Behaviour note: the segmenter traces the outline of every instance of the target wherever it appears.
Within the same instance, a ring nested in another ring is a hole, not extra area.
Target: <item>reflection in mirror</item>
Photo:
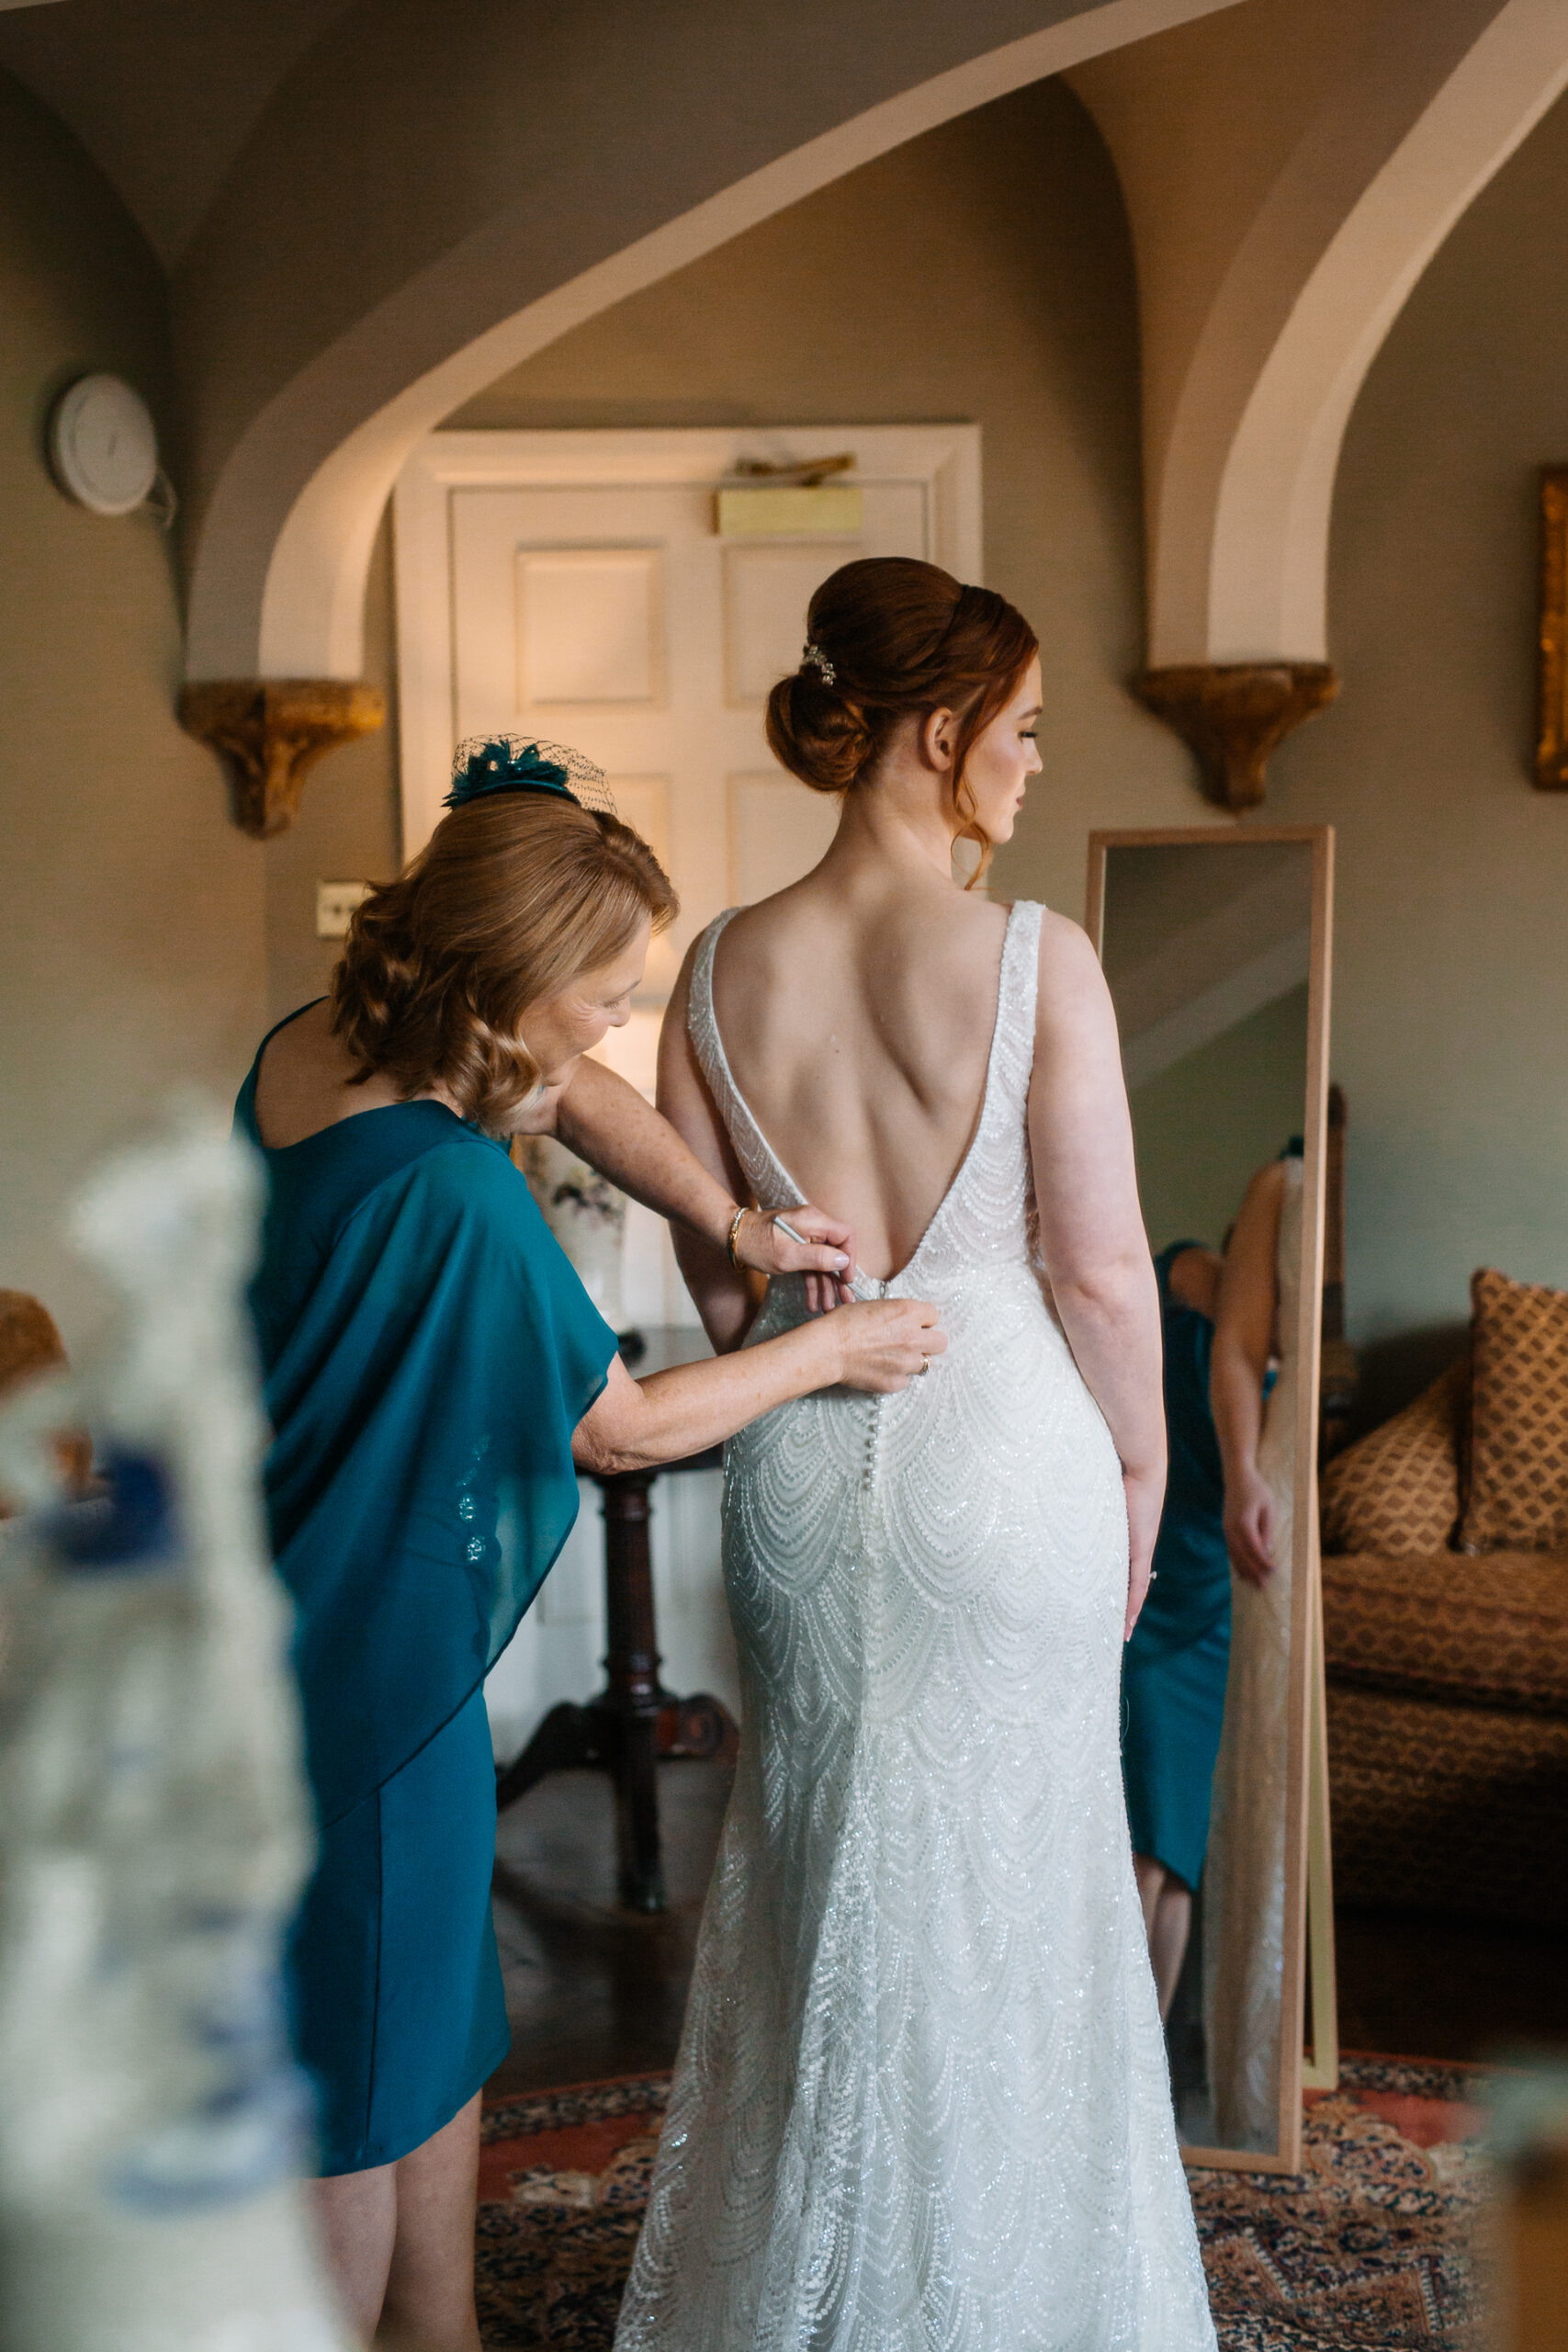
[[[1126,1653],[1122,1718],[1129,1818],[1183,2139],[1222,2161],[1298,2162],[1305,1858],[1304,1804],[1309,1606],[1315,1606],[1310,1500],[1317,1338],[1315,1301],[1319,1279],[1329,843],[1326,832],[1251,832],[1094,837],[1090,914],[1120,1026],[1145,1215],[1160,1283],[1171,1472],[1149,1598]]]

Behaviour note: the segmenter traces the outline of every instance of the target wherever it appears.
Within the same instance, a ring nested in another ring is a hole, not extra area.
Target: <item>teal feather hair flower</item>
[[[604,771],[572,748],[513,734],[468,738],[458,745],[454,759],[451,788],[443,805],[452,810],[500,792],[534,791],[571,798],[592,812],[615,817],[616,809]]]

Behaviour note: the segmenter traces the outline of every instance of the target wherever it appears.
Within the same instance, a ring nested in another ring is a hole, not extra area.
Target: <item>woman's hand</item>
[[[912,1379],[926,1374],[931,1358],[944,1351],[948,1342],[938,1323],[938,1309],[919,1300],[883,1300],[852,1303],[838,1311],[828,1327],[839,1351],[838,1384],[864,1392],[888,1394],[907,1389]]]
[[[1163,1464],[1156,1472],[1122,1471],[1129,1530],[1128,1598],[1124,1621],[1124,1641],[1130,1639],[1145,1602],[1152,1575],[1152,1560],[1162,1513],[1166,1481]]]
[[[1277,1521],[1277,1507],[1271,1489],[1256,1469],[1247,1468],[1226,1480],[1223,1531],[1234,1571],[1247,1581],[1260,1589],[1275,1570],[1273,1548]]]
[[[853,1298],[849,1281],[854,1263],[853,1232],[848,1226],[807,1204],[782,1212],[744,1211],[735,1238],[736,1261],[771,1277],[791,1273],[804,1273],[808,1312],[819,1315]],[[780,1216],[803,1238],[798,1242],[779,1229]]]
[[[947,1345],[933,1307],[919,1302],[884,1300],[854,1304],[747,1349],[634,1381],[617,1356],[609,1364],[605,1385],[573,1433],[573,1456],[580,1467],[602,1476],[682,1458],[722,1442],[763,1412],[819,1388],[840,1385],[874,1393],[903,1391]]]

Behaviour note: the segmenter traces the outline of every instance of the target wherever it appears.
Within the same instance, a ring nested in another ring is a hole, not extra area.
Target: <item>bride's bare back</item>
[[[934,872],[929,888],[910,886],[910,876],[844,871],[831,860],[800,884],[738,915],[726,929],[714,965],[714,1008],[735,1081],[779,1158],[809,1199],[828,1199],[855,1231],[859,1262],[869,1274],[886,1279],[908,1263],[954,1177],[977,1125],[996,1014],[1007,908],[961,892]]]

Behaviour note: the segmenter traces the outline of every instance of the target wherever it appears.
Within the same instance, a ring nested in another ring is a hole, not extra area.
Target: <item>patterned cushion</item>
[[[1472,1276],[1474,1365],[1469,1487],[1460,1533],[1460,1548],[1470,1555],[1505,1548],[1549,1551],[1568,1549],[1568,1293],[1512,1281],[1490,1269]]]
[[[1468,1395],[1469,1358],[1463,1355],[1411,1404],[1335,1458],[1324,1472],[1320,1491],[1322,1543],[1326,1551],[1377,1554],[1388,1558],[1430,1554],[1451,1541],[1461,1510],[1460,1432]]]
[[[1568,1718],[1568,1557],[1532,1553],[1498,1553],[1472,1560],[1443,1550],[1423,1558],[1385,1559],[1358,1555],[1325,1557],[1322,1564],[1325,1669],[1336,1683],[1492,1708]]]
[[[1568,1721],[1397,1698],[1331,1683],[1326,1699],[1335,1898],[1346,1904],[1416,1908],[1556,1926],[1568,1925]]]

